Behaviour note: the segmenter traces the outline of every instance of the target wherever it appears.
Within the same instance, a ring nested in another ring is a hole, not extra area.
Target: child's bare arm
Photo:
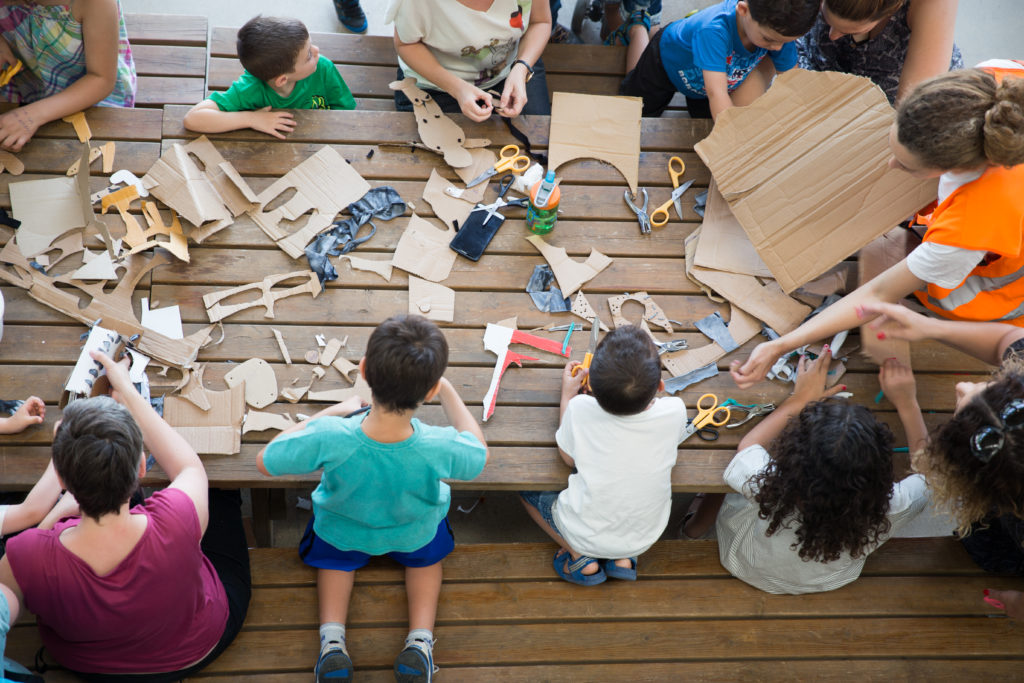
[[[429,81],[455,98],[459,103],[462,113],[475,122],[481,122],[490,117],[493,106],[491,96],[475,86],[463,80],[443,67],[423,42],[403,43],[395,32],[394,39],[396,50],[406,64]]]
[[[438,398],[449,422],[460,432],[464,431],[472,434],[486,447],[486,442],[482,430],[454,388],[446,378],[442,377],[439,383],[440,387]]]
[[[61,488],[51,460],[44,473],[33,487],[22,503],[9,506],[2,518],[0,533],[5,534],[11,534],[40,524],[54,506],[60,496]]]
[[[703,73],[705,86],[705,90],[708,96],[710,110],[713,119],[717,119],[718,115],[723,111],[733,106],[733,103],[728,90],[728,82],[725,72],[707,71],[706,69]]]
[[[282,436],[304,430],[307,424],[314,419],[325,416],[338,416],[345,417],[357,410],[367,405],[362,398],[357,395],[351,397],[340,403],[332,405],[318,412],[312,416],[293,425],[279,432],[257,455],[257,470],[265,476],[275,476],[266,469],[264,462],[264,455],[268,446]]]
[[[45,98],[10,111],[0,116],[0,146],[16,152],[30,140],[40,126],[94,105],[106,98],[114,89],[117,76],[119,29],[118,9],[116,0],[92,0],[81,4],[82,41],[85,57],[86,73],[62,91]]]
[[[255,111],[238,111],[234,112],[222,111],[213,100],[207,99],[193,106],[184,117],[184,124],[187,129],[202,133],[219,133],[248,128],[269,134],[280,139],[285,139],[285,134],[292,132],[296,125],[293,114],[287,111],[272,111],[269,106]]]
[[[22,431],[30,425],[40,424],[45,417],[45,405],[42,400],[35,396],[29,396],[15,413],[8,417],[0,418],[0,434],[14,434]]]
[[[879,382],[885,394],[897,409],[898,415],[905,431],[910,452],[914,453],[923,448],[927,441],[927,431],[916,395],[916,384],[912,370],[894,358],[885,360],[879,371]]]
[[[770,59],[764,58],[755,69],[751,71],[743,81],[730,95],[733,106],[746,106],[750,104],[767,91],[776,72],[773,63]]]

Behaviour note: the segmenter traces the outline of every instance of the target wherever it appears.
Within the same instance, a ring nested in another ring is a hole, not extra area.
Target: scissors
[[[507,171],[514,173],[522,173],[530,167],[531,163],[529,157],[520,154],[520,147],[514,145],[507,145],[501,149],[499,160],[494,164],[492,168],[488,169],[468,183],[467,182],[466,188],[472,187],[480,183],[485,182],[499,173]]]
[[[14,63],[9,65],[0,72],[0,87],[6,86],[15,75],[20,72],[23,66],[22,60],[18,60]]]
[[[649,200],[646,188],[640,188],[638,196],[642,195],[643,199],[643,203],[642,207],[638,207],[633,203],[632,198],[628,189],[624,191],[624,198],[629,208],[636,214],[640,229],[641,234],[648,234],[652,231],[647,210]]]
[[[684,339],[678,339],[667,342],[660,342],[655,340],[655,344],[658,350],[658,356],[662,355],[666,353],[671,353],[687,349],[688,347],[688,342]]]
[[[701,396],[697,403],[697,415],[685,428],[681,442],[685,440],[695,433],[705,440],[712,441],[718,439],[718,432],[711,427],[719,427],[726,424],[731,416],[730,408],[720,404],[716,395],[708,393]],[[710,400],[710,405],[704,405],[706,399]]]
[[[477,204],[473,211],[483,210],[487,213],[482,222],[486,224],[493,216],[498,215],[504,217],[498,210],[507,206],[516,206],[524,208],[528,207],[528,201],[524,198],[518,198],[505,201],[504,196],[513,184],[514,178],[512,174],[507,174],[500,179],[499,184],[499,193],[497,199],[492,204]]]
[[[768,414],[774,410],[776,406],[772,403],[752,404],[741,404],[730,398],[723,402],[720,407],[729,405],[730,409],[735,409],[744,411],[748,414],[744,419],[738,422],[726,425],[726,428],[736,428],[757,416]]]
[[[592,321],[592,325],[590,341],[586,352],[582,364],[574,367],[572,370],[572,376],[575,376],[582,369],[589,369],[597,346],[600,329],[600,323],[596,317]],[[585,390],[589,390],[589,374],[582,379],[581,388]]]
[[[674,188],[669,200],[654,210],[650,215],[650,222],[655,227],[663,227],[669,220],[668,206],[674,205],[681,221],[683,217],[682,214],[680,198],[685,191],[693,184],[693,180],[687,181],[680,186],[679,180],[685,172],[685,164],[680,157],[673,156],[669,159],[668,166],[669,174]]]

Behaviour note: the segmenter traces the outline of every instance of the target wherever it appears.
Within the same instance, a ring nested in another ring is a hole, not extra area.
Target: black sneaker
[[[354,33],[365,33],[368,27],[367,18],[360,5],[359,0],[333,0],[338,19],[345,28]]]
[[[353,663],[344,647],[337,645],[333,645],[322,651],[315,668],[316,683],[350,683],[353,679]]]
[[[583,41],[566,27],[559,23],[555,23],[552,29],[549,43],[568,44],[582,44]]]
[[[405,648],[397,657],[394,664],[394,675],[397,683],[431,683],[433,675],[437,670],[433,663],[432,647],[434,643],[426,640],[416,639],[407,643]]]

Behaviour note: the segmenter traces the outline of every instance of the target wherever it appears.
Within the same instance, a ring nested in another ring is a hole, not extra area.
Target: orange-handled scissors
[[[592,326],[590,342],[586,351],[583,362],[572,369],[572,376],[575,377],[581,369],[589,370],[598,342],[600,330],[600,322],[596,317],[592,321]],[[589,374],[583,378],[580,389],[589,390]]]
[[[662,227],[668,223],[669,219],[668,207],[674,204],[678,215],[682,220],[682,214],[680,198],[685,191],[693,184],[692,180],[680,185],[680,178],[684,175],[686,167],[682,159],[677,156],[671,156],[668,163],[668,170],[674,188],[669,200],[654,210],[650,215],[650,224],[655,227]]]
[[[468,188],[488,180],[499,173],[509,172],[516,173],[523,173],[530,167],[531,163],[529,157],[520,154],[520,148],[515,144],[506,146],[501,149],[498,161],[492,167],[465,185]]]
[[[718,396],[709,393],[701,396],[697,403],[697,415],[684,430],[684,435],[681,441],[685,440],[695,433],[702,433],[702,437],[706,440],[715,440],[717,436],[717,430],[710,430],[715,435],[711,437],[704,437],[703,432],[710,427],[719,427],[726,424],[731,419],[731,412],[729,408],[719,404]],[[703,405],[707,400],[711,401],[709,405]]]

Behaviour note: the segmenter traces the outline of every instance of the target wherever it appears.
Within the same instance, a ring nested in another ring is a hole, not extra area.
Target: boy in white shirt
[[[608,578],[636,580],[637,557],[653,545],[667,526],[671,507],[671,471],[676,462],[678,445],[688,421],[683,401],[674,397],[654,398],[664,388],[657,350],[648,334],[634,325],[610,331],[597,347],[589,371],[582,370],[573,378],[578,362],[567,363],[562,378],[561,417],[556,439],[561,457],[573,470],[566,489],[559,493],[546,491],[520,493],[529,514],[561,547],[553,559],[554,570],[566,581],[586,586],[600,584]],[[579,394],[583,377],[588,376],[592,395]]]

